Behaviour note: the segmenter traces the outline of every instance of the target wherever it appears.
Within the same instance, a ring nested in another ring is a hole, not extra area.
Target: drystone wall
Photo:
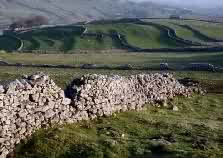
[[[181,84],[169,74],[161,74],[158,73],[154,74],[146,75],[144,74],[131,76],[129,77],[117,76],[95,75],[87,75],[75,80],[68,89],[67,92],[69,96],[74,102],[74,106],[80,111],[86,112],[91,119],[95,118],[99,116],[108,116],[115,112],[119,112],[131,110],[142,110],[145,104],[159,103],[165,105],[167,100],[172,98],[178,95],[190,96],[195,89],[190,87],[190,88],[185,87]]]
[[[58,87],[50,77],[42,73],[38,73],[30,76],[25,76],[21,79],[17,79],[15,80],[0,86],[0,158],[4,158],[15,149],[16,144],[20,143],[20,141],[29,137],[38,129],[44,127],[48,127],[53,124],[74,123],[78,121],[93,119],[100,116],[109,116],[116,112],[120,112],[130,110],[142,110],[147,103],[158,103],[161,105],[165,106],[167,100],[172,98],[177,95],[190,96],[194,91],[198,91],[198,88],[194,87],[186,87],[181,84],[170,74],[144,74],[127,77],[118,76],[88,75],[75,79],[65,91]]]

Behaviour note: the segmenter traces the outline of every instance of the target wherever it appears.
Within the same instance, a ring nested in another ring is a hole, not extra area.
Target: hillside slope
[[[19,18],[23,17],[27,17],[35,15],[40,15],[48,17],[51,23],[72,23],[72,22],[88,20],[93,19],[113,18],[124,17],[129,17],[152,16],[167,16],[175,12],[177,8],[172,8],[156,4],[149,2],[140,3],[136,3],[128,1],[118,0],[67,0],[62,1],[60,0],[37,0],[39,1],[33,0],[0,0],[0,21],[1,19],[0,25],[7,24]]]

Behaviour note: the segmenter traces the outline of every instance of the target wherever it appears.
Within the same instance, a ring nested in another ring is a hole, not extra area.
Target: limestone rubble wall
[[[94,119],[94,118],[102,116],[109,116],[116,112],[120,112],[130,110],[141,110],[149,103],[161,103],[165,105],[166,101],[178,95],[189,96],[191,95],[194,89],[190,87],[186,87],[182,85],[170,74],[143,74],[126,77],[118,76],[92,75],[88,75],[75,79],[65,91],[58,87],[50,77],[42,73],[38,73],[30,76],[25,76],[21,79],[17,79],[6,84],[0,86],[0,157],[2,158],[6,157],[6,155],[14,150],[16,144],[30,136],[38,129],[44,127],[48,127],[53,124],[74,123],[78,121]]]

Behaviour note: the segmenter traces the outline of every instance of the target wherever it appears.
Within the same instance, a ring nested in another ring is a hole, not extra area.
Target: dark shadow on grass
[[[8,36],[1,36],[0,39],[0,50],[9,50],[7,51],[17,50],[20,46],[20,41],[12,37]]]

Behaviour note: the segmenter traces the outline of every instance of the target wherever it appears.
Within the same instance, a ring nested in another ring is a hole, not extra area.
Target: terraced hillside
[[[182,25],[188,25],[199,31],[205,35],[210,36],[208,37],[219,39],[223,39],[223,24],[219,23],[215,23],[202,21],[194,20],[178,20],[170,19],[172,20],[166,19],[149,19],[143,21],[146,21],[153,22],[162,24],[168,26],[175,29],[177,33],[177,35],[186,39],[192,40],[200,42],[211,42],[210,40],[204,37],[197,34],[190,29],[187,28]]]
[[[146,48],[154,48],[169,47],[173,47],[182,46],[182,44],[176,42],[169,39],[163,31],[153,26],[145,25],[134,24],[128,23],[121,23],[119,24],[115,24],[95,25],[91,25],[87,26],[89,32],[100,32],[109,33],[113,31],[118,31],[116,32],[120,33],[126,37],[126,39],[129,43],[129,44],[133,45],[137,47]]]
[[[133,50],[134,48],[141,49],[174,48],[179,48],[195,46],[217,46],[221,45],[221,36],[223,28],[223,24],[217,24],[205,22],[189,20],[151,19],[138,21],[133,19],[125,23],[122,20],[114,22],[113,21],[104,23],[102,22],[93,22],[82,26],[80,25],[73,25],[49,27],[34,29],[31,31],[20,32],[13,35],[9,35],[1,36],[1,39],[6,39],[0,43],[0,49],[7,50],[17,50],[19,47],[22,50],[38,50],[70,52],[77,50],[100,50],[123,49]]]
[[[193,20],[185,20],[187,21],[183,21],[183,23],[191,26],[194,27],[194,28],[199,30],[203,33],[213,38],[222,39],[223,39],[223,25],[221,24],[215,23],[205,22],[201,22]]]
[[[21,34],[19,36],[24,42],[24,50],[39,50],[37,49],[44,50],[55,50],[66,51],[64,52],[74,49],[86,49],[84,48],[91,49],[101,49],[99,48],[107,49],[111,48],[112,44],[110,43],[112,43],[111,39],[106,38],[102,41],[98,40],[98,39],[93,37],[91,38],[82,38],[81,35],[85,29],[81,27],[69,26],[66,27],[64,26],[62,27],[49,28],[38,30],[34,30],[34,31]]]
[[[175,30],[178,36],[185,39],[197,42],[209,42],[204,38],[200,37],[200,36],[189,29],[184,27],[184,26],[181,25],[184,23],[178,20],[167,20],[163,19],[161,20],[144,20],[147,21],[152,22],[164,25],[169,27]]]

